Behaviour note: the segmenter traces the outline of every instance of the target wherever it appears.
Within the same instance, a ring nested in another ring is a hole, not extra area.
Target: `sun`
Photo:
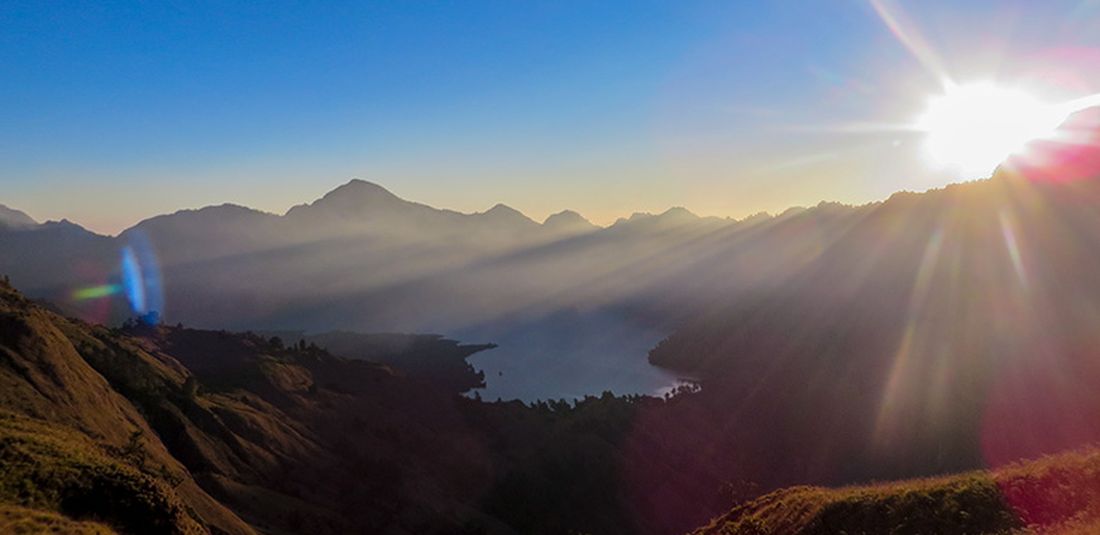
[[[949,85],[942,94],[931,97],[926,110],[917,123],[917,129],[926,133],[926,148],[928,156],[935,165],[960,174],[966,179],[986,177],[1008,156],[1021,149],[1030,141],[1050,136],[1066,116],[1063,106],[1048,104],[1023,91],[1001,87],[991,83],[976,83],[964,85]]]

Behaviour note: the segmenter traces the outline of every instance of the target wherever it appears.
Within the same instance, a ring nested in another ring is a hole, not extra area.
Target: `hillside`
[[[145,525],[166,533],[546,533],[661,533],[683,531],[715,513],[722,471],[701,464],[686,472],[690,451],[664,451],[662,428],[648,426],[649,416],[688,402],[689,395],[668,400],[643,397],[590,396],[576,402],[488,403],[459,396],[453,383],[405,373],[385,365],[337,357],[311,343],[255,335],[135,323],[114,329],[62,317],[1,284],[0,303],[0,505],[13,522],[72,525],[76,529],[140,533]],[[372,346],[384,355],[445,356],[441,372],[466,376],[450,359],[473,350],[431,337],[351,338],[357,348]],[[632,491],[628,482],[637,478],[666,480],[664,488],[684,498],[666,501],[663,515],[653,515],[647,498]],[[395,346],[410,341],[421,350],[395,352]]]
[[[485,386],[485,372],[476,370],[467,360],[472,354],[495,348],[496,344],[465,344],[436,335],[385,333],[368,334],[342,331],[332,331],[323,333],[309,334],[298,332],[282,332],[264,333],[286,340],[303,342],[321,347],[336,356],[357,360],[364,360],[388,366],[411,379],[425,381],[442,390],[457,393],[465,393]]]
[[[1100,440],[1100,399],[1094,387],[1100,379],[1095,363],[1096,319],[1100,290],[1090,273],[1100,260],[1100,184],[1090,179],[1060,182],[1037,180],[1007,169],[993,178],[918,194],[898,194],[871,209],[784,286],[717,307],[688,320],[650,353],[651,362],[703,378],[703,390],[716,406],[737,407],[739,432],[782,453],[775,457],[774,474],[791,471],[822,483],[838,484],[966,470],[1054,453]],[[795,468],[780,463],[783,457],[804,458],[809,466]]]
[[[986,535],[1004,535],[1030,533],[1057,535],[1096,533],[1100,528],[1100,450],[1083,450],[1015,464],[993,471],[981,471],[945,477],[841,488],[794,487],[780,490],[737,506],[708,525],[695,531],[693,535],[743,534],[750,535],[787,535],[888,533],[897,535],[926,533]]]
[[[134,403],[118,392],[96,366],[110,365],[103,357],[112,350],[94,337],[96,332],[46,311],[15,293],[8,285],[0,285],[0,391],[0,437],[0,452],[5,468],[0,486],[0,501],[77,517],[91,517],[127,531],[146,524],[166,533],[203,533],[213,529],[223,533],[248,534],[254,531],[200,488],[182,464],[173,457]],[[147,379],[159,378],[171,389],[174,380],[183,381],[165,363],[136,353],[131,361],[157,371]]]
[[[12,505],[52,511],[77,519],[94,518],[124,532],[141,532],[136,526],[157,526],[157,532],[202,533],[290,532],[345,533],[363,525],[399,533],[443,530],[454,522],[446,511],[462,507],[458,492],[462,472],[479,469],[459,456],[475,452],[450,394],[404,380],[382,366],[336,358],[313,346],[292,348],[256,336],[132,324],[123,332],[63,318],[29,301],[5,285],[0,296],[0,349],[6,357],[0,370],[4,386],[0,409],[13,414],[1,420],[0,453],[5,469],[0,499]],[[391,510],[397,504],[418,506],[419,512]],[[385,500],[363,498],[378,493],[388,496]],[[438,441],[449,444],[445,449],[430,445]]]

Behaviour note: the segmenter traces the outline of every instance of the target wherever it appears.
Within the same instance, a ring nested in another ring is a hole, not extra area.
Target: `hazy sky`
[[[153,214],[229,201],[280,213],[355,177],[377,181],[401,196],[442,207],[476,212],[502,201],[537,218],[570,207],[603,224],[634,211],[659,211],[678,204],[702,214],[740,216],[829,200],[859,202],[886,197],[897,189],[926,189],[951,179],[922,155],[920,134],[895,128],[913,122],[940,84],[927,65],[930,56],[956,81],[995,79],[1055,100],[1100,91],[1100,1],[982,2],[833,0],[688,2],[635,0],[579,2],[240,2],[73,3],[7,0],[0,6],[0,201],[40,219],[68,218],[102,232],[115,232]]]

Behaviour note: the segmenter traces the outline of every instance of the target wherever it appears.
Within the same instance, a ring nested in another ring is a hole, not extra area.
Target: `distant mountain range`
[[[67,222],[38,225],[14,212],[0,237],[0,269],[30,293],[64,303],[75,288],[115,281],[121,277],[119,252],[128,246],[149,244],[164,273],[167,306],[161,312],[166,320],[202,325],[225,325],[250,328],[326,328],[446,329],[500,315],[526,311],[549,292],[559,292],[563,286],[577,287],[621,269],[646,270],[648,278],[659,276],[660,266],[629,266],[668,248],[681,247],[684,240],[736,225],[734,221],[698,217],[679,207],[658,215],[636,214],[602,230],[571,210],[553,214],[542,225],[501,203],[482,213],[464,214],[403,200],[376,184],[355,179],[314,202],[293,207],[283,217],[235,205],[214,206],[150,218],[114,237],[100,236]],[[332,307],[332,318],[293,325],[285,316],[304,317],[297,308],[321,298],[331,307],[333,298],[354,300],[385,293],[388,312]],[[530,259],[552,254],[554,264],[573,263],[563,278],[530,272]],[[471,292],[495,303],[490,311],[468,306]],[[584,258],[598,248],[606,260],[594,263]],[[455,305],[462,305],[465,321],[455,321]],[[436,306],[444,308],[438,313],[421,313]],[[233,303],[248,303],[249,310],[238,309]],[[569,298],[585,302],[587,296]]]
[[[829,205],[820,210],[793,210],[775,217],[761,215],[741,221],[699,217],[680,207],[658,214],[635,214],[604,229],[571,211],[559,212],[540,224],[501,204],[481,213],[464,214],[403,200],[375,184],[355,179],[312,203],[296,206],[281,216],[234,205],[213,206],[150,218],[114,237],[98,235],[64,221],[0,231],[0,271],[32,296],[49,300],[67,313],[91,321],[115,323],[154,308],[163,321],[199,327],[273,331],[437,332],[472,342],[500,342],[501,348],[478,360],[488,375],[486,396],[527,399],[580,396],[594,389],[609,388],[619,392],[652,392],[675,381],[643,361],[646,349],[670,331],[678,320],[741,289],[766,287],[794,270],[829,229],[818,222],[855,213],[855,209]],[[133,273],[141,274],[139,289],[125,273],[126,257]],[[568,366],[554,361],[570,358]]]

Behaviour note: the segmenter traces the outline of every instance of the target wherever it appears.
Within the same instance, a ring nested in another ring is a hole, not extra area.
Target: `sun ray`
[[[898,41],[907,49],[920,64],[946,88],[950,86],[952,82],[943,63],[934,49],[923,36],[915,24],[910,22],[901,8],[889,0],[869,0],[872,8]]]

